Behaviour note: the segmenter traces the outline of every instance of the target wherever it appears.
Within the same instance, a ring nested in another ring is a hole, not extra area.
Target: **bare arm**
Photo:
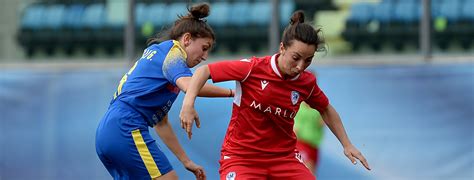
[[[359,159],[366,169],[370,170],[369,164],[368,164],[366,159],[365,158],[355,146],[353,146],[348,137],[345,130],[340,117],[336,110],[329,104],[325,110],[321,111],[321,115],[324,121],[328,127],[338,139],[342,145],[344,149],[344,154],[350,159],[353,164],[357,164],[356,159]]]
[[[230,89],[222,88],[217,86],[211,85],[206,83],[203,88],[199,91],[198,96],[203,97],[233,97],[234,95],[234,91]],[[191,77],[180,77],[182,78],[178,78],[176,81],[177,86],[184,92],[186,93],[188,89],[189,85],[191,81]],[[209,79],[209,74],[206,79],[206,80]]]
[[[197,179],[205,179],[206,177],[205,173],[202,167],[198,165],[197,165],[192,161],[189,158],[179,143],[177,138],[171,126],[168,121],[168,117],[167,115],[164,119],[154,126],[154,128],[156,132],[161,139],[166,145],[175,155],[179,160],[184,165],[186,169],[194,173]]]
[[[333,107],[329,104],[326,109],[321,112],[321,115],[325,123],[328,127],[338,139],[341,143],[343,147],[349,146],[352,145],[346,133],[343,125],[339,115]]]
[[[194,108],[194,103],[199,91],[201,91],[202,93],[203,87],[210,75],[209,67],[206,65],[198,68],[192,78],[187,90],[187,92],[184,98],[182,108],[180,113],[181,125],[182,128],[185,129],[188,134],[188,137],[191,138],[192,134],[192,126],[195,120],[196,122],[196,126],[200,128],[200,123],[198,115]]]

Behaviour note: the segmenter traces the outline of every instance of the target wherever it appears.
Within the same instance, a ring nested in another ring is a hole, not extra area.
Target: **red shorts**
[[[293,180],[315,180],[316,178],[304,164],[299,153],[295,152],[294,154],[289,155],[285,157],[253,159],[229,156],[221,157],[220,164],[221,165],[219,171],[221,180],[236,180],[259,179],[280,180],[278,179]]]
[[[302,157],[305,162],[309,161],[316,165],[318,162],[319,158],[318,154],[318,149],[313,147],[310,145],[306,143],[301,141],[297,141],[297,145],[296,146]]]

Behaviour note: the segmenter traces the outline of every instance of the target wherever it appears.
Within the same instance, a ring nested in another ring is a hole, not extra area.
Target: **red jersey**
[[[213,63],[208,65],[213,82],[219,82],[232,80],[236,80],[236,91],[233,103],[233,108],[232,115],[221,150],[223,156],[257,157],[271,157],[283,155],[287,155],[294,152],[296,145],[296,136],[293,130],[294,118],[302,101],[306,102],[312,107],[320,111],[327,107],[329,103],[327,97],[316,84],[316,79],[314,75],[306,71],[291,79],[284,79],[277,65],[277,60],[279,53],[274,55],[258,58],[244,59],[237,61],[224,61]]]

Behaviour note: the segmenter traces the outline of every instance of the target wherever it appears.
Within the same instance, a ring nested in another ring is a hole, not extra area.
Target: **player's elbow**
[[[204,65],[200,67],[196,70],[195,75],[198,76],[204,76],[207,78],[205,79],[210,79],[210,71],[208,65]]]

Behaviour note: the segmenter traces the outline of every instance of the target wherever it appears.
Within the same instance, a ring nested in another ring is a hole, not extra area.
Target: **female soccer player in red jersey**
[[[344,154],[355,164],[357,158],[370,171],[369,165],[364,157],[348,138],[338,113],[330,104],[326,96],[317,85],[315,76],[305,70],[311,63],[315,52],[324,48],[324,42],[319,35],[321,30],[304,23],[304,15],[302,11],[296,11],[292,16],[289,26],[285,29],[278,53],[272,56],[257,58],[243,59],[239,61],[222,61],[198,68],[192,78],[180,113],[181,125],[191,138],[193,122],[200,126],[199,117],[194,108],[195,97],[209,77],[215,82],[228,81],[232,80],[236,81],[236,93],[234,97],[232,116],[222,147],[219,172],[221,179],[293,179],[297,180],[316,179],[309,169],[302,163],[300,154],[296,151],[296,136],[293,130],[294,118],[302,100],[320,112],[325,122],[341,143],[344,149]]]

